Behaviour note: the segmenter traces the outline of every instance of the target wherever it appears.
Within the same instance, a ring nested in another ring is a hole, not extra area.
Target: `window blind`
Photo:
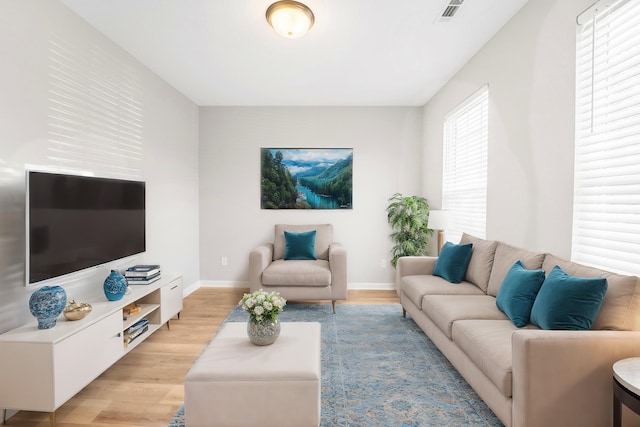
[[[608,2],[596,5],[586,19],[579,19],[576,62],[576,131],[572,260],[585,264],[622,273],[640,275],[640,1]]]
[[[443,190],[443,209],[449,210],[452,214],[456,233],[446,230],[449,236],[464,232],[485,239],[486,229],[487,167],[488,139],[488,86],[484,86],[445,117],[444,129]]]

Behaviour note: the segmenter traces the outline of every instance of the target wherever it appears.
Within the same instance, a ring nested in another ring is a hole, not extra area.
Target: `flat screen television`
[[[26,212],[27,236],[26,285],[32,284],[96,266],[145,251],[145,182],[29,171],[27,175],[27,201]]]

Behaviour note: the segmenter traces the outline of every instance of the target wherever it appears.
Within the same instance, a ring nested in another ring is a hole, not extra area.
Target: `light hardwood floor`
[[[172,320],[168,329],[165,325],[150,336],[64,405],[56,413],[57,427],[93,426],[98,427],[166,427],[183,401],[183,379],[195,359],[201,352],[230,311],[235,307],[247,289],[231,288],[200,288],[184,299],[184,307],[179,319]],[[337,304],[375,304],[400,303],[396,292],[383,290],[376,291],[355,290],[349,291],[348,300]],[[8,420],[7,425],[25,427],[44,427],[50,425],[48,414],[22,411]],[[77,354],[77,364],[83,364],[83,354]]]

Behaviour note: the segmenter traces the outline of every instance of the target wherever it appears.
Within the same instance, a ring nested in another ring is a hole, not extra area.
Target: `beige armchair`
[[[334,314],[336,300],[347,300],[347,256],[345,248],[339,243],[333,241],[333,228],[331,224],[304,225],[293,225],[275,224],[274,242],[263,244],[251,251],[249,262],[249,279],[251,292],[261,289],[268,291],[277,291],[286,299],[292,301],[331,300]],[[284,231],[296,233],[306,232],[316,230],[315,239],[315,250],[316,260],[285,260],[286,243]]]

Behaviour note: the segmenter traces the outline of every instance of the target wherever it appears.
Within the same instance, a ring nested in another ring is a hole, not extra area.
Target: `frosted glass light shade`
[[[304,36],[314,24],[314,16],[312,11],[305,5],[296,1],[283,0],[274,3],[270,5],[266,12],[266,19],[278,34],[286,38],[294,39]]]
[[[453,221],[452,212],[445,210],[431,210],[429,213],[427,228],[434,230],[437,230],[437,250],[438,256],[445,241],[444,234],[444,230],[449,229],[453,227]]]
[[[427,228],[434,230],[444,230],[452,227],[453,219],[450,212],[445,210],[431,210],[429,213],[428,223]]]

